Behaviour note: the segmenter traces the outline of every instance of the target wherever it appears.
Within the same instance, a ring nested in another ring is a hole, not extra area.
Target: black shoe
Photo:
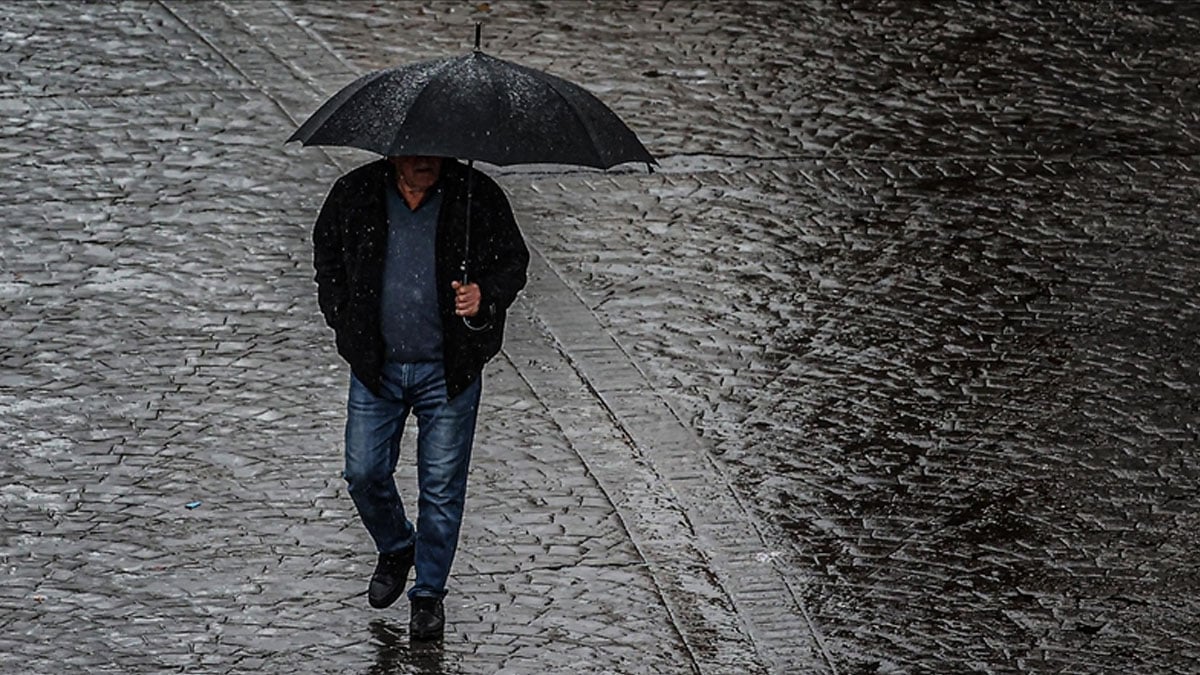
[[[369,603],[372,607],[380,609],[388,607],[396,601],[403,592],[410,571],[413,565],[414,552],[412,547],[398,552],[380,555],[376,568],[369,584],[368,597]]]
[[[410,632],[410,640],[429,641],[442,640],[445,622],[443,602],[441,598],[435,597],[419,597],[412,598],[411,607]]]

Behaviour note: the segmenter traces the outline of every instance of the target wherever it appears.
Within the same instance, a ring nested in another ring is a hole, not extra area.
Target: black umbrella
[[[458,57],[426,61],[373,72],[356,80],[327,101],[289,138],[310,145],[352,146],[387,156],[410,155],[443,156],[502,165],[541,163],[578,165],[606,169],[625,162],[657,163],[633,133],[606,105],[583,88],[550,74],[487,55],[480,50],[480,26],[476,24],[475,51]],[[471,187],[469,183],[467,209],[469,225]],[[464,255],[463,278],[466,282],[466,259]]]
[[[372,72],[354,81],[328,100],[287,140],[300,140],[305,145],[328,145],[356,147],[386,156],[409,155],[447,156],[502,165],[533,163],[556,163],[604,168],[627,162],[656,163],[634,134],[608,107],[584,89],[559,77],[485,54],[479,48],[479,30],[477,26],[475,51],[462,56],[416,63]]]

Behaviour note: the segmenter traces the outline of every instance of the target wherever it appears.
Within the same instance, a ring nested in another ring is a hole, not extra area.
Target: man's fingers
[[[453,281],[451,285],[456,292],[457,297],[473,297],[478,298],[479,294],[479,289],[478,285],[473,283],[464,285],[457,281]]]
[[[451,285],[456,294],[455,301],[455,306],[456,314],[460,316],[473,316],[478,313],[481,299],[481,294],[477,284],[471,283],[465,285],[458,281],[452,281]]]

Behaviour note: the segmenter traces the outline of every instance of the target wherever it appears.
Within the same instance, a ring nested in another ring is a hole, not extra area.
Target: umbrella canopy
[[[426,61],[373,72],[354,81],[328,100],[287,140],[299,140],[305,145],[330,145],[355,147],[387,156],[410,155],[441,156],[483,161],[498,165],[553,163],[607,168],[626,162],[657,163],[630,129],[608,107],[584,89],[558,77],[476,51],[454,58]]]

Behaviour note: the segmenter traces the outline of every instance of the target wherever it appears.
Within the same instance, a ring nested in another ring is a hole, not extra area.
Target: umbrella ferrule
[[[481,22],[476,22],[475,27],[475,41],[474,52],[481,52]]]

